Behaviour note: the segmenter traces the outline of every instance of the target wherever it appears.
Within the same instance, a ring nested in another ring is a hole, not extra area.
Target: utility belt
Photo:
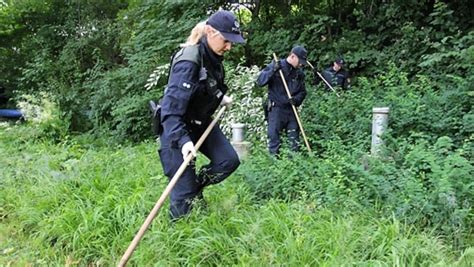
[[[263,103],[264,117],[264,118],[267,122],[268,118],[268,113],[275,107],[281,108],[284,109],[291,109],[291,104],[279,104],[267,98]]]
[[[267,107],[268,111],[272,111],[270,110],[274,107],[282,108],[291,109],[291,105],[290,103],[280,104],[274,101],[270,100],[268,100],[268,102]]]

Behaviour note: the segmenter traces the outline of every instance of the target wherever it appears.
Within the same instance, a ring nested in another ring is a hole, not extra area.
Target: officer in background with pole
[[[351,86],[351,81],[348,72],[344,68],[345,60],[341,57],[337,57],[331,66],[322,71],[322,75],[325,81],[325,88],[329,91],[330,89],[327,84],[329,83],[332,87],[339,87],[345,90],[349,90]],[[319,83],[319,75],[315,72],[315,84]]]
[[[257,84],[260,86],[268,85],[268,102],[266,106],[268,114],[268,146],[270,154],[277,155],[279,152],[281,144],[281,131],[286,130],[290,145],[291,151],[299,151],[299,130],[296,109],[292,110],[292,106],[295,108],[301,105],[307,94],[304,81],[305,77],[304,73],[302,69],[307,63],[307,50],[302,46],[294,46],[286,59],[274,60],[262,70],[257,79]],[[285,88],[284,80],[286,80],[287,88]],[[290,97],[285,89],[288,89]],[[284,74],[281,78],[279,73]]]

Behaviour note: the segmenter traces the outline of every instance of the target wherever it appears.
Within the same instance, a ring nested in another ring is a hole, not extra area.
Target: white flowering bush
[[[69,116],[66,116],[60,109],[55,99],[52,95],[45,92],[41,92],[37,95],[25,94],[19,97],[18,106],[23,114],[23,118],[30,124],[35,131],[31,134],[35,137],[46,137],[54,139],[61,139],[67,136],[70,123]]]
[[[46,122],[52,119],[53,115],[54,104],[48,99],[48,95],[42,91],[39,96],[35,96],[27,94],[21,96],[21,101],[18,102],[18,105],[26,121],[30,122],[34,124],[39,124],[43,122]]]
[[[260,70],[257,66],[246,67],[239,65],[235,68],[227,68],[227,84],[229,88],[227,94],[233,98],[233,102],[230,110],[226,112],[225,116],[220,124],[225,134],[230,137],[232,130],[231,125],[234,123],[241,123],[245,124],[246,132],[246,140],[260,142],[265,142],[266,138],[266,123],[264,119],[264,115],[262,106],[264,93],[264,88],[256,87],[256,79]]]

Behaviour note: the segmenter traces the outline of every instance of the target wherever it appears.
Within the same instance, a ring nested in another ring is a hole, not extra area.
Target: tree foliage
[[[206,18],[209,13],[221,7],[235,11],[247,36],[247,44],[236,46],[226,58],[232,70],[240,63],[247,67],[262,66],[268,62],[273,51],[283,58],[294,44],[303,44],[308,48],[310,61],[319,69],[328,65],[336,55],[344,55],[356,83],[354,88],[360,92],[369,87],[367,94],[377,96],[386,84],[377,83],[379,78],[395,69],[407,74],[404,86],[416,81],[419,74],[432,80],[434,99],[440,89],[468,86],[472,83],[473,41],[472,1],[443,1],[435,0],[413,1],[304,1],[164,1],[143,0],[99,1],[75,0],[71,1],[3,1],[0,10],[0,58],[2,63],[0,82],[10,97],[47,92],[55,96],[72,132],[89,130],[98,134],[107,134],[119,141],[139,141],[150,137],[146,106],[147,101],[161,97],[164,80],[152,88],[145,89],[148,77],[156,67],[168,63],[171,55],[196,23]],[[442,115],[451,104],[453,96],[445,98],[444,108],[436,111]],[[236,2],[247,2],[248,11],[239,8]],[[460,111],[469,113],[470,105],[462,104]],[[455,121],[469,120],[469,116],[463,119],[457,112]],[[440,129],[452,126],[452,124],[440,124]],[[365,102],[366,95],[355,95]],[[357,79],[362,83],[357,87]]]

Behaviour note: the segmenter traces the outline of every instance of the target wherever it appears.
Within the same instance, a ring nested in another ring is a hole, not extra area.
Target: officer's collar
[[[205,37],[201,38],[201,46],[203,49],[205,53],[205,55],[211,62],[215,64],[216,63],[221,64],[223,60],[224,57],[216,54],[208,45],[206,37],[204,36]]]
[[[297,69],[293,67],[287,60],[288,59],[284,59],[283,62],[283,66],[287,65],[286,66],[286,67],[290,72],[294,70],[295,70]]]

